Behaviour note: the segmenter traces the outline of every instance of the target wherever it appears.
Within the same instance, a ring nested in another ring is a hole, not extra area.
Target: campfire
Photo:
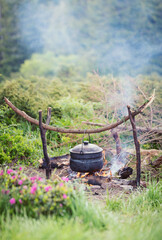
[[[53,166],[53,168],[57,168],[56,174],[60,177],[64,177],[69,179],[69,181],[78,181],[82,183],[90,186],[94,186],[98,185],[102,188],[103,184],[104,184],[117,181],[119,182],[121,178],[122,179],[129,177],[132,173],[133,170],[129,167],[126,166],[128,162],[128,158],[129,154],[125,152],[120,153],[119,155],[115,155],[112,159],[112,161],[108,162],[105,155],[105,150],[103,150],[102,153],[103,162],[103,166],[100,170],[88,172],[85,172],[73,171],[70,166],[70,160],[71,156],[69,154],[57,157],[54,157],[50,159],[51,163],[51,166]],[[46,168],[45,163],[45,159],[44,161],[40,161],[41,163],[41,168]]]
[[[70,154],[65,155],[51,158],[51,165],[55,170],[52,175],[52,179],[65,179],[69,181],[69,183],[73,183],[82,184],[82,186],[87,193],[94,196],[98,199],[104,199],[107,194],[107,190],[111,195],[120,196],[123,192],[130,194],[135,186],[131,179],[123,179],[122,173],[126,174],[124,173],[128,171],[122,171],[130,167],[127,167],[128,159],[128,153],[123,153],[118,156],[116,155],[113,156],[111,161],[108,161],[107,155],[107,151],[111,151],[103,149],[102,153],[103,159],[103,166],[100,170],[91,172],[85,172],[73,171],[70,167]],[[115,165],[118,165],[118,172],[111,172]],[[45,161],[41,161],[41,168],[46,169],[45,165]],[[127,178],[130,174],[130,171],[127,175]],[[125,161],[121,158],[125,158]]]
[[[77,178],[86,178],[88,179],[94,177],[98,177],[111,180],[112,178],[112,173],[110,169],[110,167],[106,167],[108,163],[108,162],[105,157],[105,150],[103,150],[103,163],[104,161],[103,167],[100,171],[90,172],[83,173],[79,172],[77,174]]]

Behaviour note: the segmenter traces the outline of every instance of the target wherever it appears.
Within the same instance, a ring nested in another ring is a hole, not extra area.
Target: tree
[[[20,31],[18,23],[18,9],[21,2],[21,0],[0,0],[0,65],[1,73],[5,75],[9,75],[11,72],[15,72],[18,71],[20,65],[28,55],[26,50],[22,44],[20,40]]]

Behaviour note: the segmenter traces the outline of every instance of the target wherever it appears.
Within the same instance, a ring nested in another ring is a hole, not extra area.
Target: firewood
[[[131,174],[132,176],[133,170],[131,167],[126,167],[124,168],[123,168],[118,171],[118,175],[123,179],[125,179],[129,177]]]
[[[155,161],[150,163],[151,166],[157,168],[159,168],[162,164],[162,156],[160,156],[160,157],[155,160]]]

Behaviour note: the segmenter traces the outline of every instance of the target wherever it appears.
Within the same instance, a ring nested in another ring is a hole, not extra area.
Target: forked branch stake
[[[141,163],[140,148],[140,144],[137,137],[137,131],[135,122],[135,118],[136,117],[132,116],[132,113],[130,109],[130,106],[127,106],[130,120],[132,127],[133,131],[133,135],[136,151],[136,164],[137,180],[137,187],[141,186],[140,185],[141,171]]]
[[[46,131],[47,130],[43,128],[42,121],[42,110],[39,110],[39,125],[41,136],[42,141],[43,149],[44,158],[46,163],[46,178],[49,179],[51,174],[51,168],[50,159],[47,152],[47,143],[45,135]],[[50,123],[51,115],[51,108],[48,108],[48,110],[46,124],[49,124]]]

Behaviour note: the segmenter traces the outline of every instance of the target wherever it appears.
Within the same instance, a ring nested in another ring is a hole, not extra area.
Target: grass
[[[110,200],[108,195],[105,206],[99,202],[94,203],[86,198],[81,188],[73,205],[73,212],[72,217],[56,218],[53,215],[46,218],[42,216],[37,220],[26,217],[27,216],[21,217],[15,216],[11,219],[9,215],[5,221],[3,216],[0,217],[0,226],[1,230],[0,235],[0,239],[5,240],[17,240],[21,239],[26,240],[31,239],[48,240],[52,239],[67,240],[76,239],[74,240],[91,239],[130,240],[160,240],[162,235],[161,221],[162,217],[161,204],[162,199],[161,196],[161,192],[162,184],[160,183],[156,184],[152,183],[147,190],[140,190],[132,194],[128,200],[123,198]]]

